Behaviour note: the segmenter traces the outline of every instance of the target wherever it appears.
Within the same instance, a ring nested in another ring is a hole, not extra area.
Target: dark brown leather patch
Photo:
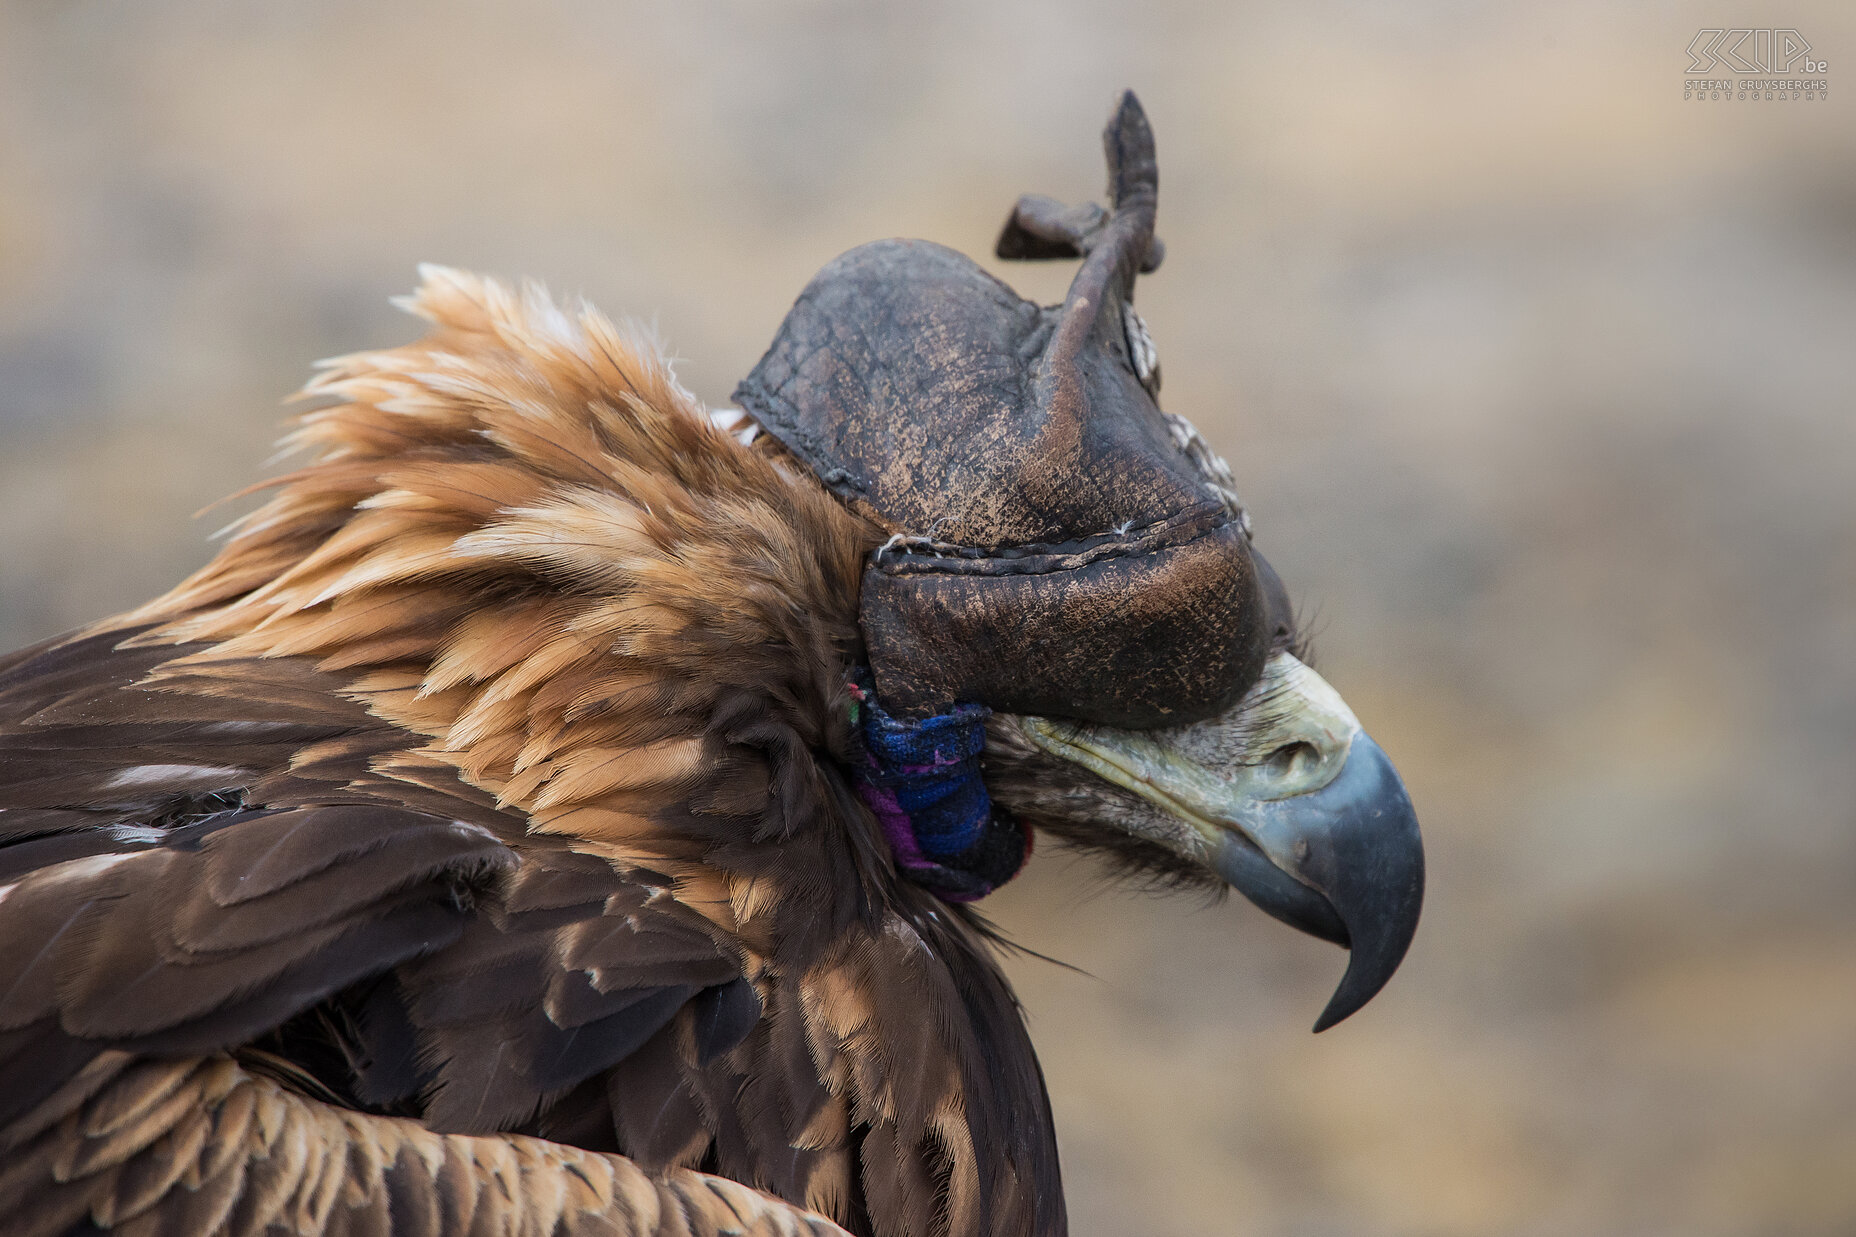
[[[861,618],[879,695],[892,713],[917,717],[945,711],[957,702],[978,701],[1000,711],[1079,718],[1130,728],[1175,724],[1221,712],[1236,702],[1260,674],[1270,637],[1256,569],[1240,531],[1228,523],[1190,541],[1143,553],[1101,558],[1067,569],[1028,574],[985,574],[914,569],[900,572],[873,565],[864,574]]]

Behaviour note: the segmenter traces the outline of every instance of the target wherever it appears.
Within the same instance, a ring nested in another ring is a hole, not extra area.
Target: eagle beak
[[[1303,930],[1351,949],[1346,974],[1313,1028],[1317,1033],[1348,1017],[1374,997],[1400,965],[1417,927],[1422,900],[1424,875],[1423,851],[1415,812],[1393,764],[1375,742],[1362,732],[1355,734],[1338,776],[1320,789],[1281,799],[1228,804],[1221,815],[1234,826],[1220,837],[1212,862],[1219,875],[1268,913]]]
[[[1364,732],[1337,693],[1307,666],[1285,653],[1275,653],[1258,684],[1234,710],[1217,719],[1165,731],[1133,731],[1045,718],[1023,718],[1026,736],[1049,753],[1073,761],[1141,796],[1191,827],[1182,846],[1269,915],[1352,951],[1346,974],[1313,1028],[1318,1033],[1356,1012],[1380,990],[1399,966],[1417,927],[1425,877],[1422,844],[1413,805],[1390,759]],[[1217,768],[1203,762],[1215,753]]]

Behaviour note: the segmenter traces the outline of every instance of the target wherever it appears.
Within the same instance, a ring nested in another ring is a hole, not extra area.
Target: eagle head
[[[867,666],[861,689],[871,802],[907,870],[953,899],[975,898],[1017,870],[1025,826],[1173,880],[1225,882],[1275,917],[1351,950],[1350,966],[1315,1030],[1351,1015],[1385,984],[1403,957],[1420,916],[1424,860],[1415,814],[1397,772],[1338,694],[1299,655],[1286,591],[1257,548],[1230,469],[1184,417],[1160,410],[1158,353],[1133,303],[1137,275],[1157,268],[1164,250],[1154,234],[1157,177],[1152,132],[1134,95],[1125,94],[1105,133],[1111,207],[1068,207],[1042,196],[1021,198],[996,246],[1002,259],[1083,259],[1064,302],[1044,308],[1025,300],[963,255],[923,241],[882,241],[847,252],[824,268],[800,296],[765,356],[734,394],[750,417],[852,509],[889,534],[863,566],[858,616]]]

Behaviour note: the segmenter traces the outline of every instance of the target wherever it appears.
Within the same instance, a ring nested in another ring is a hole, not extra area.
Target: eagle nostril
[[[1266,758],[1265,767],[1271,779],[1279,783],[1307,777],[1314,772],[1320,761],[1320,755],[1311,743],[1298,740],[1279,747]]]

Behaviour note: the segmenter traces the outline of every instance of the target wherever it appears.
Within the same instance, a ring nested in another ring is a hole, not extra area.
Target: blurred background
[[[18,646],[145,599],[209,555],[200,506],[262,475],[280,404],[317,357],[410,339],[417,326],[387,307],[424,259],[526,277],[656,324],[698,394],[722,405],[813,270],[847,247],[890,234],[928,237],[983,257],[1019,192],[1083,199],[1101,190],[1100,127],[1119,87],[1139,90],[1160,138],[1165,268],[1139,291],[1167,376],[1163,404],[1193,417],[1232,460],[1266,550],[1315,620],[1319,664],[1402,767],[1425,824],[1432,874],[1424,924],[1403,971],[1363,1014],[1319,1038],[1307,1033],[1345,958],[1239,904],[1122,895],[1087,866],[1047,855],[989,907],[1020,940],[1088,971],[1013,961],[1054,1096],[1077,1235],[1856,1234],[1856,423],[1856,8],[1835,0],[1485,6],[1439,1],[860,4],[835,2],[231,3],[38,1],[0,5],[0,648]],[[1829,62],[1827,100],[1683,99],[1688,46],[1703,26],[1793,27]],[[993,266],[1028,295],[1057,300],[1071,268]]]

